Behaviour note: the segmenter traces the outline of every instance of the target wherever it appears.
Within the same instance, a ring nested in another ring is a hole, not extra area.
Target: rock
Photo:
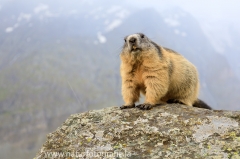
[[[150,110],[140,110],[136,108],[122,110],[117,107],[111,107],[99,110],[88,111],[88,112],[72,115],[54,132],[49,134],[45,143],[37,154],[36,158],[121,158],[181,158],[213,158],[217,159],[228,158],[240,158],[240,111],[209,110],[191,107],[178,104],[169,104],[167,105],[155,107]]]

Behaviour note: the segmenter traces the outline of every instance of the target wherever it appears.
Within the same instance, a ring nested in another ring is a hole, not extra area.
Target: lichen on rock
[[[225,111],[209,110],[191,107],[178,104],[170,104],[162,106],[154,107],[153,109],[144,111],[136,108],[122,110],[117,107],[111,107],[99,110],[88,111],[88,112],[72,115],[54,132],[49,134],[45,143],[37,154],[36,158],[240,158],[240,111]]]

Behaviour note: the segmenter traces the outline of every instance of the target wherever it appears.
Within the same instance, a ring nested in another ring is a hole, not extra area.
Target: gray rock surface
[[[120,110],[119,107],[111,107],[99,110],[88,111],[84,113],[71,115],[56,131],[47,135],[47,140],[37,154],[35,158],[120,158],[171,158],[190,158],[204,158],[208,159],[240,158],[240,111],[209,110],[191,107],[178,104],[168,104],[170,105],[159,106],[152,109],[143,111],[136,108]]]

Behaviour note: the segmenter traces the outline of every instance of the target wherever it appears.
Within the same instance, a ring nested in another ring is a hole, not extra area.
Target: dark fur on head
[[[152,41],[146,36],[142,33],[137,33],[125,37],[124,39],[125,43],[124,43],[122,52],[133,53],[138,53],[143,51],[147,51],[154,48],[158,50],[157,51],[161,56],[161,51],[159,47],[156,43]]]

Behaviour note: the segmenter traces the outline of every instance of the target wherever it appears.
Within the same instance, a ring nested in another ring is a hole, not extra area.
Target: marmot
[[[141,109],[150,109],[154,106],[161,104],[172,103],[179,103],[191,106],[209,109],[212,109],[202,101],[198,99],[199,85],[198,73],[196,67],[190,62],[178,53],[172,50],[158,45],[142,33],[136,33],[128,36],[124,38],[125,42],[120,55],[121,59],[121,65],[120,70],[122,81],[122,94],[125,104],[119,108],[123,109],[135,107],[135,102],[139,101],[140,93],[141,91],[146,97],[144,103],[136,106]]]

